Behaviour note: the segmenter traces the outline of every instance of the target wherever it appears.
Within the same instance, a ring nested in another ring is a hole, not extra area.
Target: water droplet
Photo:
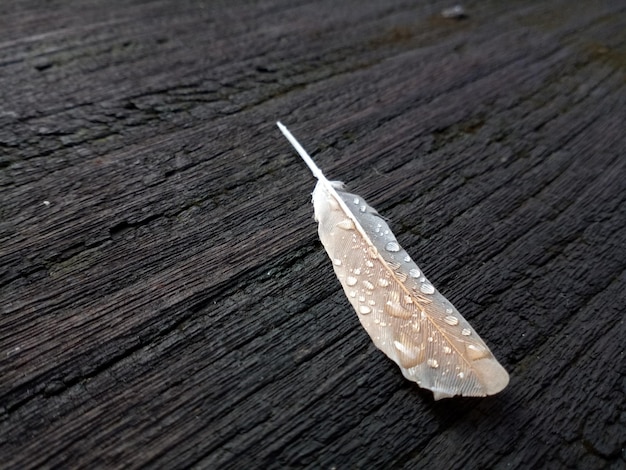
[[[376,304],[375,300],[371,299],[366,302],[371,306],[375,306]]]
[[[459,378],[462,379],[466,376],[465,375],[463,372],[459,372],[458,375]]]
[[[390,241],[392,242],[388,242],[385,246],[385,250],[386,250],[390,252],[396,252],[400,250],[399,244],[394,241]]]
[[[463,329],[462,329],[461,333],[462,335],[467,336],[471,335],[471,333],[470,329],[466,328],[465,328]]]
[[[451,314],[453,312],[452,308],[446,308],[445,310],[447,314]]]
[[[367,267],[372,268],[374,267],[374,263],[370,260],[366,260],[365,264],[366,264]]]
[[[359,209],[359,210],[361,213],[365,213],[367,209],[367,206],[365,205],[361,205]]]
[[[406,295],[404,297],[404,302],[407,304],[412,304],[413,302],[412,298],[410,297],[412,296]]]
[[[364,295],[360,295],[358,298],[359,301],[361,302],[365,302],[365,300],[366,300]]]
[[[413,278],[419,278],[421,274],[420,270],[416,268],[414,268],[409,271],[409,275]]]
[[[374,285],[369,281],[367,280],[365,280],[362,282],[364,287],[369,290],[373,290],[374,289]]]
[[[359,305],[359,313],[363,314],[367,314],[371,313],[371,309],[369,306],[365,305],[361,305],[360,307]]]
[[[346,279],[346,284],[349,286],[354,286],[357,282],[357,278],[356,278],[352,276],[348,276]]]
[[[407,263],[411,262],[411,259],[409,255],[407,254],[406,254],[403,259],[405,260],[403,261]]]
[[[378,278],[378,285],[381,287],[387,287],[389,285],[389,281],[388,280],[384,278],[380,278],[379,280]]]
[[[428,366],[432,368],[438,368],[439,366],[438,361],[434,359],[431,358],[427,360],[427,362]]]
[[[435,339],[431,336],[430,336],[427,338],[428,342],[433,342],[434,340]]]
[[[343,220],[337,224],[338,227],[345,230],[352,230],[356,227],[351,219],[345,219]]]
[[[408,369],[423,363],[425,354],[423,349],[410,338],[401,333],[393,342],[393,344],[398,353],[399,364],[404,368]]]
[[[481,359],[488,356],[489,354],[488,350],[487,349],[480,346],[477,346],[471,344],[467,346],[467,352],[470,359],[475,360]]]
[[[357,292],[353,290],[354,291],[350,291],[350,297],[354,298],[355,296],[356,298]]]
[[[425,294],[433,294],[435,290],[434,286],[431,284],[427,283],[423,283],[420,287],[420,291]]]
[[[458,318],[454,316],[450,315],[444,318],[444,321],[448,324],[452,326],[454,326],[458,324],[459,322]]]
[[[409,348],[408,348],[402,343],[400,341],[394,340],[393,344],[399,351],[405,354],[411,354],[411,352]]]
[[[381,327],[386,327],[387,325],[387,323],[383,321],[380,321],[379,323]]]
[[[391,316],[404,319],[408,319],[412,317],[412,313],[403,308],[399,303],[388,300],[385,305],[385,313]]]
[[[353,203],[356,205],[358,205],[360,202],[359,198],[356,197],[353,199]]]
[[[333,263],[338,266],[339,266],[343,263],[342,262],[340,259],[336,258],[334,260],[333,258]]]
[[[448,346],[444,346],[443,348],[443,352],[446,354],[450,354],[452,351],[452,349]]]
[[[359,268],[355,268],[353,271],[353,273],[357,276],[359,276],[361,273],[361,269]]]

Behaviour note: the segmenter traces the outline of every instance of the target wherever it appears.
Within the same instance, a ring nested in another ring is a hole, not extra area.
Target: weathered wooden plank
[[[466,4],[467,19],[442,19],[445,2],[360,1],[172,2],[49,2],[30,0],[0,4],[0,457],[7,468],[61,467],[342,468],[515,468],[542,467],[620,468],[626,460],[624,321],[626,261],[625,7],[617,2],[519,2]],[[314,155],[329,177],[345,180],[388,218],[399,239],[439,288],[474,325],[511,373],[511,386],[498,396],[482,400],[454,399],[433,403],[431,394],[404,380],[395,366],[373,347],[348,305],[317,240],[308,198],[315,182],[273,125],[280,117]]]

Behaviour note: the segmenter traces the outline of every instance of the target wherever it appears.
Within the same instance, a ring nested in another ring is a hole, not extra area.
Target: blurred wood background
[[[626,289],[626,3],[559,1],[464,2],[465,18],[445,18],[440,12],[453,5],[443,1],[341,1],[6,0],[0,4],[0,457],[2,468],[573,468],[624,468],[626,460]],[[433,401],[432,394],[403,379],[398,368],[374,347],[345,298],[318,239],[309,198],[315,180],[274,125],[281,118],[331,178],[343,180],[388,218],[399,240],[431,279],[473,325],[511,374],[511,386],[493,398]]]

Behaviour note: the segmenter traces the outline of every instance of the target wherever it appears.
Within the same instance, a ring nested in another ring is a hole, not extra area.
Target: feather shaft
[[[317,166],[308,153],[295,138],[287,128],[278,120],[277,125],[281,131],[304,161],[317,179],[319,184],[323,185],[326,190],[342,208],[349,218],[351,218],[357,229],[365,236],[368,236],[363,231],[358,221],[353,217],[350,209],[336,191],[336,186],[343,187],[343,184],[339,182],[332,182],[327,179],[319,167]]]

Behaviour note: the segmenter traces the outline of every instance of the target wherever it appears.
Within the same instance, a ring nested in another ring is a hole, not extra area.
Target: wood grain
[[[0,461],[8,468],[623,468],[626,461],[626,329],[624,322],[626,267],[626,7],[620,2],[465,2],[466,19],[442,18],[447,2],[363,1],[79,1],[9,0],[0,4]],[[329,177],[343,180],[388,218],[398,239],[434,283],[470,321],[510,373],[511,385],[494,398],[433,401],[431,394],[404,380],[396,367],[373,346],[344,297],[316,235],[309,198],[315,181],[275,127],[277,118],[287,124]]]

